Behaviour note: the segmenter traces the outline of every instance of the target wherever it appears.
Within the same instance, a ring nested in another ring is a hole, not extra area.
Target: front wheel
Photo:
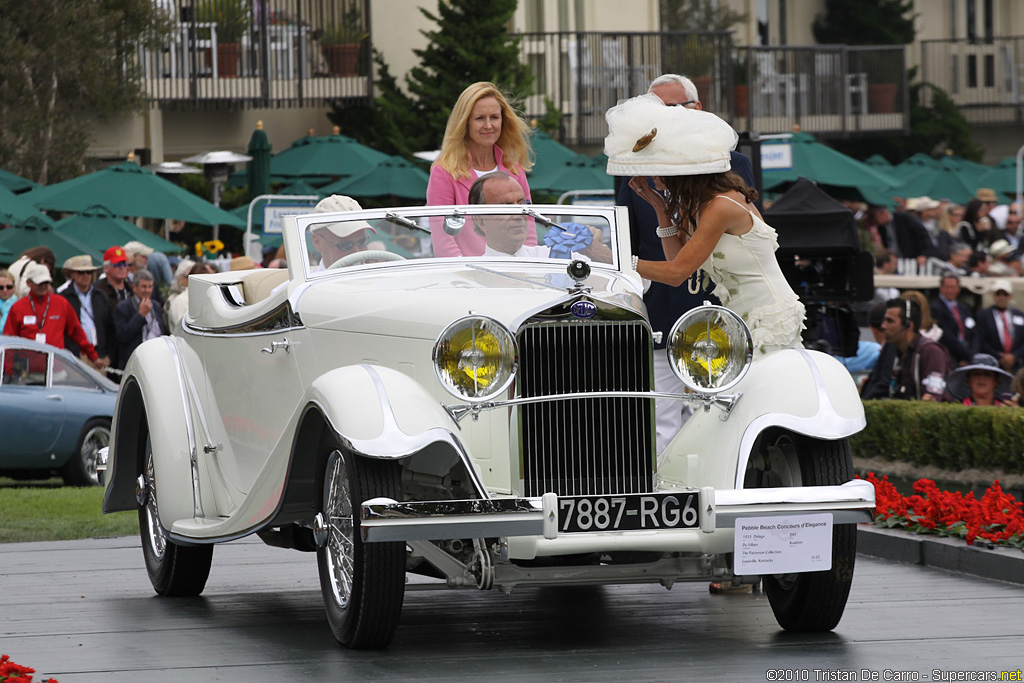
[[[138,513],[142,548],[148,575],[155,590],[159,595],[170,597],[197,596],[204,590],[212,563],[213,545],[184,546],[170,540],[160,522],[155,483],[155,473],[151,443],[147,432],[145,439],[144,464],[142,479],[143,499]]]
[[[330,627],[339,643],[354,649],[382,648],[389,644],[397,628],[404,596],[405,564],[405,543],[364,543],[360,531],[359,509],[363,501],[380,496],[401,500],[400,468],[396,463],[363,458],[344,452],[336,442],[329,440],[324,449],[326,456],[323,478],[321,510],[327,529],[326,543],[317,552],[321,590]]]
[[[856,524],[836,524],[833,528],[831,569],[824,571],[764,576],[764,588],[778,623],[786,630],[802,632],[823,632],[833,630],[843,616],[852,583],[856,552]],[[852,457],[848,440],[826,441],[784,434],[765,443],[758,455],[760,473],[754,473],[760,486],[816,486],[841,484],[853,478]]]

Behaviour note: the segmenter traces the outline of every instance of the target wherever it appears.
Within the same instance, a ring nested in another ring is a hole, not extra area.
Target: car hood
[[[434,266],[377,268],[316,280],[297,293],[296,309],[306,327],[361,333],[378,334],[433,340],[449,322],[472,313],[493,317],[511,328],[524,317],[568,298],[573,282],[564,271],[545,266],[522,265],[512,269],[502,264],[476,263],[457,268]],[[636,282],[615,271],[595,269],[586,282],[591,298],[636,311],[643,311],[643,302]]]

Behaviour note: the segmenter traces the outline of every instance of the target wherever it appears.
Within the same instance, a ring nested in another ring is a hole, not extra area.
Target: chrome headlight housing
[[[490,400],[505,391],[514,379],[517,368],[518,349],[513,335],[503,324],[489,317],[472,315],[452,322],[444,329],[435,343],[432,356],[436,374],[444,388],[458,398],[472,402],[480,402]]]
[[[751,335],[746,325],[738,315],[721,306],[705,305],[688,311],[673,325],[666,345],[672,370],[688,388],[699,393],[716,393],[729,389],[742,379],[750,365],[753,351]]]

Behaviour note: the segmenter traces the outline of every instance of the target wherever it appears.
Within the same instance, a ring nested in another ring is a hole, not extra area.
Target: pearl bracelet
[[[633,271],[637,271],[639,258],[637,255],[633,255],[631,261]]]
[[[678,228],[674,225],[670,225],[666,227],[659,227],[656,229],[656,233],[659,238],[666,238],[674,236],[678,234]]]

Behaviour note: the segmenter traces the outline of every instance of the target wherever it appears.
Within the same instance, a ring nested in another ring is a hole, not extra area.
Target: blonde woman
[[[439,156],[432,165],[426,196],[428,206],[468,203],[469,189],[478,177],[497,171],[508,173],[522,186],[526,201],[530,201],[530,192],[525,173],[532,167],[529,125],[519,117],[497,87],[491,82],[478,82],[467,87],[459,97],[448,120]],[[440,224],[432,226],[432,241],[435,256],[475,256],[483,254],[486,240],[474,230],[463,230],[455,237],[446,234]],[[531,221],[525,245],[537,245],[536,228]]]

